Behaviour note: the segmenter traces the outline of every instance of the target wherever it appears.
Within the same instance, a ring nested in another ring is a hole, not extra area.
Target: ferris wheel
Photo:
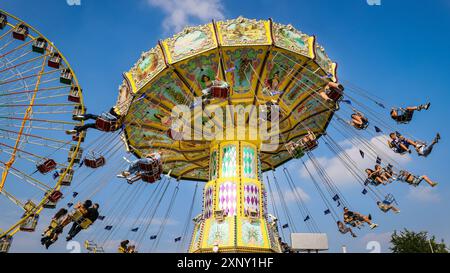
[[[0,173],[0,205],[4,212],[8,211],[8,215],[3,215],[0,230],[3,251],[7,251],[12,241],[12,236],[18,232],[33,232],[37,226],[39,215],[43,209],[53,209],[63,196],[62,187],[70,185],[74,174],[74,165],[80,162],[82,151],[80,147],[85,135],[66,136],[65,131],[80,123],[72,119],[73,115],[85,113],[81,87],[75,74],[63,54],[55,47],[51,41],[30,25],[5,11],[0,10]]]

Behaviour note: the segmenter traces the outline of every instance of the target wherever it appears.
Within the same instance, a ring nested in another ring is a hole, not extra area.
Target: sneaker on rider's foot
[[[436,182],[435,182],[430,186],[435,187],[439,184]]]
[[[379,225],[374,223],[370,225],[371,230],[372,229],[376,229],[374,228],[379,227],[377,226]]]
[[[421,107],[425,110],[428,110],[431,105],[431,103],[426,103],[428,104],[425,104]]]
[[[75,130],[67,130],[65,133],[68,135],[73,135],[77,134],[77,131]]]

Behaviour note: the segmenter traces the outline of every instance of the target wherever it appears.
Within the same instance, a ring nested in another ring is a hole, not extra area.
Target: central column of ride
[[[221,252],[281,252],[278,233],[276,229],[276,225],[268,223],[266,191],[262,183],[262,177],[260,157],[260,142],[240,141],[212,141],[210,152],[210,180],[205,186],[203,194],[203,212],[194,219],[195,223],[193,237],[188,252],[200,253]]]

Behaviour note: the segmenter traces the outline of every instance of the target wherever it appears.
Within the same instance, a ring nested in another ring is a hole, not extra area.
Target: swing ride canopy
[[[72,168],[76,159],[73,155],[81,152],[80,145],[83,139],[66,136],[65,131],[80,123],[72,120],[72,115],[75,111],[80,114],[84,112],[83,95],[76,76],[64,56],[50,41],[34,28],[16,17],[0,9],[0,15],[2,22],[0,33],[0,192],[6,200],[12,201],[13,207],[9,208],[7,203],[2,203],[2,210],[9,210],[11,217],[5,217],[0,228],[0,238],[13,235],[20,230],[33,231],[39,215],[43,208],[52,206],[48,198],[51,194],[70,184],[73,176]]]
[[[276,103],[280,106],[279,129],[279,144],[266,151],[261,151],[261,165],[263,171],[271,170],[292,159],[286,149],[284,144],[298,139],[310,130],[321,136],[335,112],[313,96],[330,81],[337,82],[336,70],[337,64],[332,62],[313,36],[309,36],[297,30],[290,25],[284,25],[268,20],[252,20],[239,17],[233,20],[214,22],[202,26],[188,27],[171,38],[161,41],[153,49],[144,53],[130,71],[124,74],[125,80],[121,88],[117,105],[123,112],[127,112],[124,134],[128,149],[140,158],[157,150],[163,152],[164,172],[178,179],[208,181],[209,171],[211,142],[205,139],[199,141],[183,140],[174,141],[167,133],[171,125],[171,111],[176,105],[190,105],[195,97],[200,97],[208,82],[217,78],[222,79],[230,84],[230,95],[228,99],[209,102],[222,107],[228,105],[264,105],[269,102]],[[213,116],[212,120],[218,127],[223,126],[223,121]]]

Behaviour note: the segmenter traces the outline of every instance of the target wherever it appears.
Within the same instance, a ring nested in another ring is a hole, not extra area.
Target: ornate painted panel
[[[253,183],[244,183],[243,190],[244,196],[243,194],[244,202],[244,214],[248,216],[249,210],[258,212],[259,215],[260,211],[260,192],[259,187],[257,184]]]
[[[214,208],[213,210],[214,192],[214,186],[207,186],[204,191],[204,202],[203,213],[204,219],[209,219],[212,215]]]
[[[217,199],[219,209],[223,210],[225,215],[228,216],[235,216],[237,213],[238,208],[237,207],[237,197],[238,193],[237,188],[237,183],[235,182],[222,182],[224,183],[220,183],[218,190],[218,201]]]
[[[237,177],[237,155],[236,146],[234,145],[228,145],[222,148],[222,163],[221,178]]]
[[[220,43],[223,46],[254,45],[271,44],[270,30],[268,21],[260,21],[239,17],[239,18],[222,22],[218,22],[217,25]]]
[[[243,176],[246,178],[256,178],[256,153],[254,148],[249,146],[245,146],[243,147],[242,156],[242,160]]]

